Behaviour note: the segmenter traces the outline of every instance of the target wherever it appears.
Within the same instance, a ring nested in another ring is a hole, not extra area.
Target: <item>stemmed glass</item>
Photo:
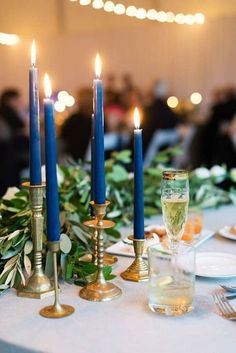
[[[166,229],[167,233],[170,243],[170,249],[173,255],[178,252],[178,246],[183,234],[185,225],[187,219],[189,199],[189,183],[188,172],[183,170],[168,170],[163,172],[162,176],[161,191],[161,195],[162,209],[163,219]]]

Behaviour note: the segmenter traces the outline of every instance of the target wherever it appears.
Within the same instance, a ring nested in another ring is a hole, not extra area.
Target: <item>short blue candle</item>
[[[100,73],[97,73],[97,77],[94,81],[94,146],[93,157],[94,179],[94,200],[96,204],[105,204],[105,172],[104,149],[104,125],[103,102],[103,96],[102,81],[99,79]],[[95,62],[101,65],[99,56],[98,55]]]
[[[139,239],[144,239],[144,206],[143,185],[143,161],[142,138],[142,130],[138,128],[134,130],[134,238]]]
[[[31,57],[32,65],[29,71],[29,94],[30,116],[30,185],[41,185],[41,161],[40,138],[39,115],[39,107],[38,84],[38,75],[37,68],[34,67],[35,63],[35,43],[33,42],[32,46],[32,50]]]
[[[49,242],[55,241],[59,241],[60,237],[60,231],[59,208],[59,199],[58,192],[57,175],[56,162],[57,164],[56,147],[55,131],[54,120],[54,116],[53,101],[47,97],[44,101],[44,107],[45,129],[45,146],[46,168],[46,194],[47,228],[47,237]]]

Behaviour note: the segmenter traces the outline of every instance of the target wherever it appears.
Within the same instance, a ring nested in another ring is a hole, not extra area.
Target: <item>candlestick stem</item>
[[[44,218],[43,217],[43,197],[45,185],[30,185],[28,182],[23,184],[23,186],[28,187],[30,195],[31,219],[31,228],[33,244],[34,258],[34,262],[33,273],[29,278],[25,286],[18,289],[17,294],[18,296],[31,298],[42,299],[46,297],[54,294],[54,290],[52,285],[48,277],[44,274],[42,264],[42,247],[43,225]]]
[[[96,229],[94,230],[93,239],[93,262],[96,266],[98,263],[98,233]]]
[[[147,281],[148,279],[148,267],[146,263],[143,259],[142,257],[144,246],[145,239],[137,239],[131,236],[128,238],[133,241],[134,250],[135,254],[135,259],[131,265],[125,271],[121,273],[121,277],[125,280],[133,281],[138,282]]]
[[[104,260],[104,244],[103,233],[104,229],[113,227],[116,223],[103,219],[106,213],[106,209],[109,204],[108,200],[105,204],[96,204],[92,202],[94,209],[95,219],[85,222],[84,224],[89,227],[94,229],[95,232],[97,232],[97,269],[98,267],[96,278],[94,282],[88,284],[81,290],[79,294],[81,298],[92,301],[108,301],[119,297],[122,293],[120,289],[112,283],[106,282],[103,271],[104,265],[103,258]]]
[[[55,295],[54,304],[50,306],[44,307],[44,308],[40,310],[40,315],[47,318],[60,318],[65,317],[70,315],[74,312],[74,308],[71,306],[63,304],[61,304],[59,298],[58,279],[57,258],[57,254],[60,248],[60,243],[55,241],[56,242],[48,242],[49,247],[52,252],[53,256],[53,260],[54,282],[54,291]]]

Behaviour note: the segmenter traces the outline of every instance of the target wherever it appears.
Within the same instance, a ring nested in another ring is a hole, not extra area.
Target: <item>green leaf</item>
[[[107,218],[111,219],[112,218],[116,218],[120,216],[122,212],[120,211],[122,210],[115,210],[111,212],[110,211],[107,215]]]
[[[128,178],[128,174],[126,170],[122,166],[118,165],[114,165],[112,169],[112,172],[108,174],[107,179],[109,179],[117,183],[118,182],[126,181]]]
[[[71,203],[68,202],[64,203],[64,209],[67,211],[72,213],[76,211],[77,210],[76,206],[75,206]]]
[[[70,251],[72,247],[72,244],[70,239],[68,235],[64,233],[62,233],[60,237],[60,249],[63,253],[68,254]]]

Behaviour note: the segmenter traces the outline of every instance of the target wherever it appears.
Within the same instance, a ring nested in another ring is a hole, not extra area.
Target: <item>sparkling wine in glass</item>
[[[188,172],[181,170],[167,170],[169,171],[164,171],[162,176],[161,193],[163,219],[166,229],[168,237],[170,241],[170,246],[172,250],[177,249],[182,236],[184,231],[185,224],[187,219],[189,199],[189,185]]]

